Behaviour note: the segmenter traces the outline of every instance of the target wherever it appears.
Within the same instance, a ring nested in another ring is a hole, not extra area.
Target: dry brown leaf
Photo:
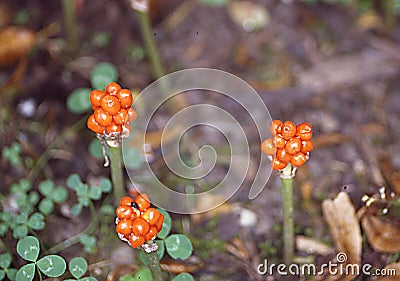
[[[312,238],[304,236],[298,235],[296,237],[296,246],[297,250],[304,252],[308,254],[316,254],[324,256],[327,255],[332,254],[334,253],[333,249],[322,242]]]
[[[177,261],[173,260],[169,260],[161,263],[160,265],[163,270],[173,273],[177,274],[185,272],[193,273],[197,271],[198,271],[204,267],[204,263],[201,260],[197,259],[196,260],[192,260],[186,261],[184,263]]]
[[[322,209],[324,217],[329,226],[330,231],[336,246],[338,252],[346,254],[347,257],[345,263],[348,264],[360,264],[361,260],[362,244],[361,232],[359,223],[355,209],[347,193],[341,191],[334,200],[327,199],[322,202]],[[335,275],[331,275],[325,280],[352,280],[358,276],[350,275],[345,276]]]
[[[384,222],[378,217],[370,213],[366,212],[361,220],[361,224],[364,231],[370,244],[376,251],[393,253],[394,252],[400,251],[400,228],[396,227]]]
[[[389,264],[384,268],[384,272],[381,271],[381,272],[383,276],[383,273],[387,276],[379,278],[378,277],[377,281],[396,281],[400,280],[400,262],[396,263],[393,263]]]
[[[251,1],[229,1],[227,8],[228,13],[232,20],[234,22],[240,26],[248,32],[250,32],[264,28],[268,24],[270,20],[270,16],[268,11],[265,6],[255,3]]]
[[[5,67],[11,66],[17,62],[22,58],[26,57],[33,46],[35,42],[35,34],[30,30],[25,28],[13,26],[9,26],[4,28],[0,30],[0,68]]]

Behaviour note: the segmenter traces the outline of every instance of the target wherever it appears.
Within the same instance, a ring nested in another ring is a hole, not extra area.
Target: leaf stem
[[[38,268],[36,264],[35,266],[39,276],[40,281],[43,281],[42,275],[39,268]]]
[[[119,145],[115,147],[109,145],[111,172],[111,176],[113,187],[114,201],[117,202],[124,194],[124,184],[123,180],[122,163],[122,150],[120,145]]]
[[[294,230],[293,207],[293,178],[291,174],[292,168],[290,164],[281,172],[282,192],[283,207],[284,215],[283,228],[284,250],[284,262],[288,265],[293,261],[294,253]]]

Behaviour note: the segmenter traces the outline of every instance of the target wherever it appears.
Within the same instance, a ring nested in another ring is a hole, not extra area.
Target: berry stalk
[[[122,167],[122,148],[119,144],[118,146],[109,146],[110,158],[111,177],[113,186],[113,193],[115,202],[119,202],[118,201],[124,194],[124,185]]]
[[[284,252],[284,262],[288,265],[293,261],[294,253],[294,233],[293,202],[293,184],[292,167],[289,163],[286,168],[281,172],[282,193],[283,209],[284,213],[283,228]]]
[[[74,53],[77,51],[79,43],[76,25],[76,19],[74,7],[74,1],[70,0],[62,0],[63,15],[64,19],[65,28],[67,35],[67,40],[72,53]]]
[[[162,273],[158,256],[157,251],[153,251],[149,253],[148,252],[144,252],[144,255],[146,259],[148,267],[150,268],[152,275],[154,281],[162,281]]]

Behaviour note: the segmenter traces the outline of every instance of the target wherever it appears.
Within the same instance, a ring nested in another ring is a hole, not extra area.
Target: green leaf
[[[98,200],[101,199],[102,191],[99,187],[94,187],[92,186],[89,191],[89,197],[94,200]]]
[[[44,198],[40,203],[38,207],[40,212],[46,216],[50,215],[53,211],[54,210],[54,206],[53,202],[49,199],[48,198]]]
[[[14,238],[19,239],[24,238],[28,233],[28,227],[25,225],[17,225],[13,230],[13,236]]]
[[[6,234],[8,230],[8,226],[4,223],[0,223],[0,236],[2,237]]]
[[[69,111],[75,114],[80,114],[85,113],[91,108],[90,99],[90,95],[91,89],[87,88],[78,88],[73,91],[68,97],[66,103],[67,107]]]
[[[16,216],[15,218],[15,222],[18,224],[22,224],[26,223],[28,218],[28,214],[24,212],[25,213],[22,213]]]
[[[32,187],[31,182],[27,179],[22,179],[19,181],[19,185],[20,189],[26,192],[30,190]]]
[[[83,205],[82,207],[82,205],[78,203],[79,204],[74,205],[71,209],[71,214],[74,216],[79,216],[82,210]]]
[[[123,150],[123,157],[124,163],[126,168],[131,169],[137,169],[141,166],[143,162],[141,157],[141,152],[135,147],[130,146],[126,145]]]
[[[104,158],[103,153],[102,146],[99,140],[95,138],[96,139],[93,139],[89,145],[89,152],[94,158],[98,159],[102,159]]]
[[[17,244],[17,251],[20,256],[24,259],[28,261],[34,262],[36,261],[39,254],[40,250],[39,240],[35,237],[31,236],[27,236],[19,241]]]
[[[111,192],[112,188],[112,185],[110,180],[106,178],[103,178],[101,181],[100,185],[100,189],[101,189],[103,193],[107,193]]]
[[[55,203],[60,204],[66,201],[68,197],[68,192],[65,187],[60,186],[58,187],[57,187],[51,196],[52,199]]]
[[[29,199],[30,204],[35,205],[39,202],[40,197],[38,193],[35,191],[31,191],[28,196],[28,201]]]
[[[11,255],[9,253],[5,253],[0,255],[0,267],[4,269],[7,268],[9,268],[11,264],[11,259],[12,261]]]
[[[36,212],[30,217],[27,223],[29,227],[35,230],[42,230],[45,226],[44,217],[42,213]]]
[[[88,268],[88,265],[85,259],[81,257],[74,257],[69,263],[69,271],[71,272],[72,276],[78,279],[83,276],[86,272]]]
[[[76,187],[76,193],[78,197],[81,196],[87,196],[89,193],[89,188],[87,184],[81,184]]]
[[[82,183],[82,182],[79,175],[77,174],[71,174],[67,179],[66,183],[68,187],[72,189],[73,190],[75,190],[77,186],[81,185]]]
[[[113,206],[109,205],[103,205],[100,209],[100,213],[107,216],[108,215],[114,216],[115,214],[115,208]]]
[[[165,243],[166,249],[168,253],[172,258],[177,259],[187,259],[192,253],[193,248],[191,242],[187,236],[180,234],[174,234],[169,236],[169,237],[165,239]]]
[[[81,236],[79,241],[84,247],[84,251],[88,252],[89,253],[93,253],[96,249],[96,244],[97,240],[96,237],[84,234],[84,235]]]
[[[165,253],[165,245],[163,240],[154,240],[154,242],[158,245],[157,254],[160,261],[163,257]],[[147,266],[148,265],[145,255],[146,254],[142,251],[140,251],[140,257],[143,264]]]
[[[65,260],[61,257],[57,255],[49,255],[40,259],[37,263],[38,268],[47,276],[50,277],[58,277],[65,273],[66,268],[66,264]]]
[[[229,0],[197,0],[202,4],[208,6],[216,7],[220,7],[225,5],[227,4]]]
[[[79,279],[79,281],[97,281],[97,279],[93,277],[86,277]]]
[[[94,89],[99,89],[104,90],[107,84],[111,82],[119,80],[118,79],[118,74],[117,70],[113,64],[107,62],[103,62],[98,64],[97,64],[91,73],[91,84]]]
[[[192,275],[188,273],[182,273],[174,277],[171,281],[194,281],[194,279]]]
[[[53,181],[49,179],[47,179],[41,182],[40,183],[38,187],[41,194],[47,197],[52,194],[53,191],[55,186]]]
[[[6,275],[4,270],[0,270],[0,280],[3,280],[5,278],[5,274]]]
[[[9,268],[7,271],[7,278],[11,280],[15,280],[17,272],[17,270],[13,268]]]
[[[172,221],[170,216],[169,213],[162,209],[158,209],[164,216],[164,220],[163,225],[161,230],[158,234],[157,237],[161,239],[165,239],[169,234],[171,230],[171,227]]]
[[[153,278],[150,269],[146,267],[144,267],[142,268],[137,270],[133,276],[131,274],[127,274],[125,275],[120,278],[120,281],[153,281]]]
[[[16,280],[19,281],[29,281],[33,280],[35,273],[35,264],[31,263],[25,265],[19,269],[16,275]]]

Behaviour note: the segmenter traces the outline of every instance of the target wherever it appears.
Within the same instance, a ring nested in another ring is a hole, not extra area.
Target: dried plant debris
[[[316,254],[324,256],[329,255],[334,253],[333,249],[329,246],[324,243],[313,238],[308,237],[299,235],[297,236],[296,237],[296,246],[297,250],[304,252],[308,254]]]
[[[361,260],[362,244],[361,230],[360,229],[359,221],[356,215],[356,211],[347,193],[341,191],[334,200],[326,199],[322,204],[322,209],[324,217],[329,226],[330,231],[338,253],[336,263],[345,266],[348,264],[353,265],[360,265]],[[324,280],[352,280],[357,276],[351,272],[347,272],[351,274],[345,276],[339,274],[326,276],[328,277]]]
[[[389,264],[383,269],[380,272],[383,277],[384,274],[384,277],[378,278],[377,281],[398,281],[400,278],[400,262],[396,263],[393,263]]]

